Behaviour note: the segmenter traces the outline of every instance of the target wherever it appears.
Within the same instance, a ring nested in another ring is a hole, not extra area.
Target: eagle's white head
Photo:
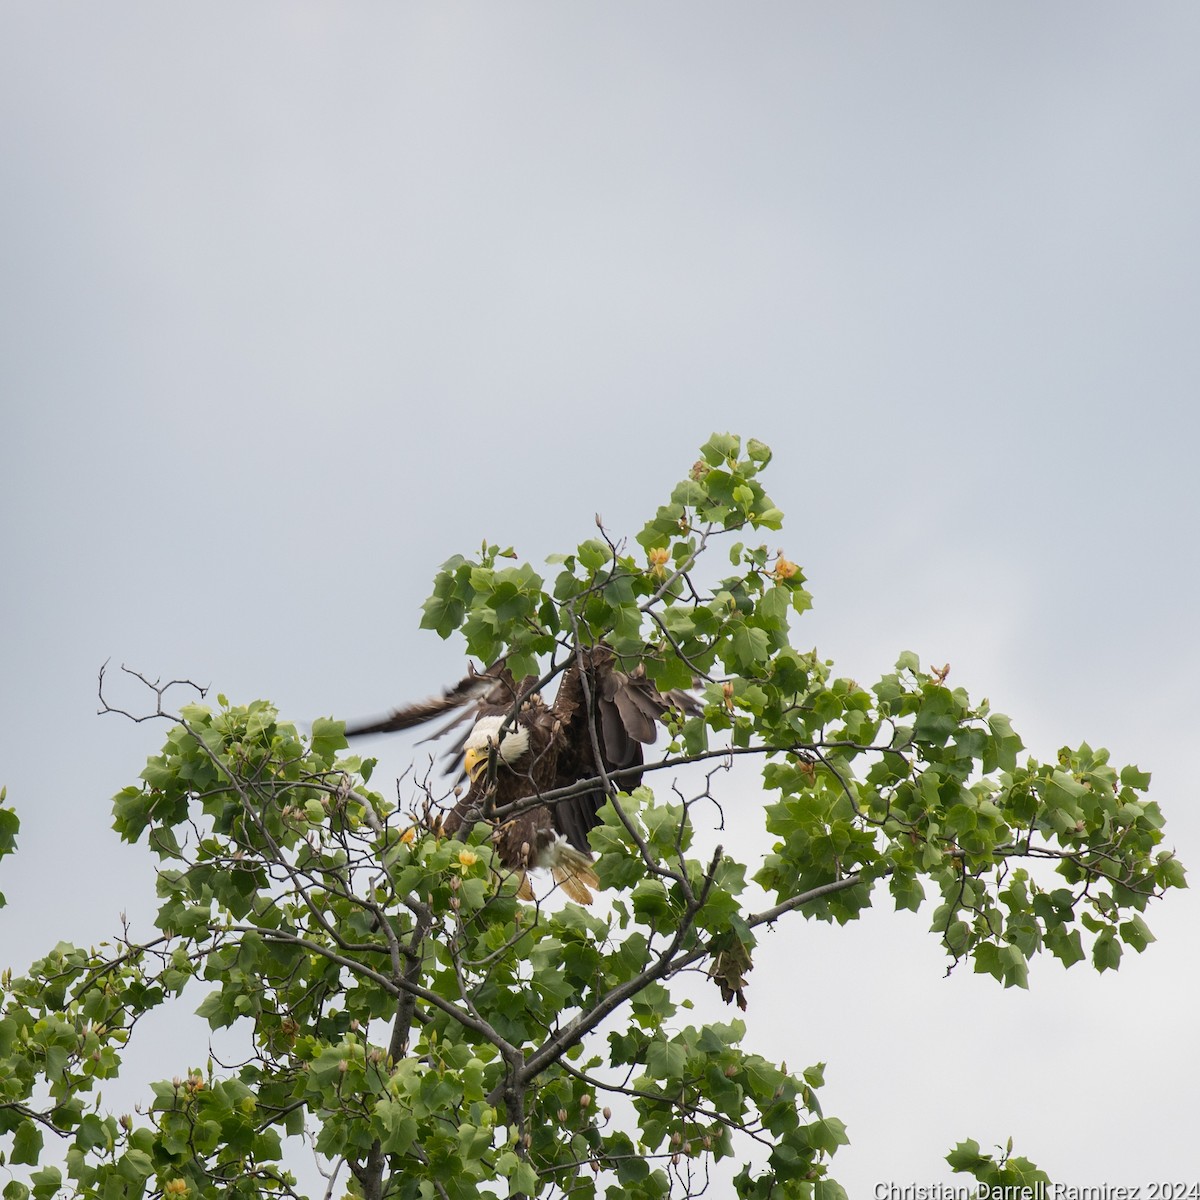
[[[504,716],[490,715],[478,719],[464,745],[464,769],[473,784],[486,769],[491,745],[497,745],[498,760],[509,766],[515,765],[529,749],[529,730],[514,722],[509,725],[502,739],[498,741],[501,727],[504,723]]]

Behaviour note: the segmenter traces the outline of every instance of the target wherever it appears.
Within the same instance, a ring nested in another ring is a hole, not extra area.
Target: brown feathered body
[[[609,777],[615,789],[628,792],[640,784],[645,747],[656,739],[658,722],[672,706],[696,712],[696,700],[686,692],[660,694],[640,664],[625,672],[609,646],[600,644],[577,653],[563,673],[553,705],[547,705],[535,691],[535,677],[516,682],[502,659],[483,672],[472,672],[440,698],[396,710],[383,721],[347,728],[347,735],[409,728],[466,705],[473,706],[444,727],[443,733],[473,715],[475,720],[456,746],[471,784],[444,821],[444,829],[452,836],[470,822],[587,779]],[[602,781],[584,792],[516,813],[495,826],[493,836],[501,866],[520,875],[518,895],[532,899],[526,871],[544,867],[571,898],[587,904],[598,881],[591,866],[588,836],[608,795]]]

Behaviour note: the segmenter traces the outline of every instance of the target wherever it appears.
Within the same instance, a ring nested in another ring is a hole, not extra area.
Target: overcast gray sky
[[[236,701],[269,696],[291,717],[366,715],[435,690],[462,672],[462,647],[417,630],[418,610],[439,562],[490,537],[537,561],[590,535],[597,510],[615,534],[635,533],[715,428],[761,437],[777,451],[765,484],[789,517],[780,544],[806,568],[817,607],[796,634],[867,683],[909,647],[1009,715],[1036,755],[1086,739],[1152,771],[1173,846],[1200,864],[1194,770],[1200,345],[1200,7],[1182,3],[833,4],[130,4],[8,3],[0,11],[0,412],[5,496],[0,551],[0,776],[23,819],[20,853],[1,878],[0,960],[20,966],[58,940],[99,941],[125,909],[144,923],[153,909],[151,863],[110,833],[109,796],[134,778],[166,731],[96,716],[95,672],[105,660],[210,683]],[[1037,963],[1026,994],[945,966],[927,922],[880,908],[846,931],[791,923],[764,939],[750,987],[751,1044],[796,1066],[827,1061],[826,1109],[850,1125],[833,1173],[858,1197],[880,1181],[951,1182],[941,1156],[959,1139],[1006,1140],[1070,1185],[1195,1178],[1197,903],[1184,893],[1150,914],[1159,942],[1109,975]],[[134,1063],[148,1077],[170,1077],[203,1055],[204,1031],[180,1011]],[[758,795],[738,781],[736,819],[757,822]],[[383,748],[396,775],[409,753]]]

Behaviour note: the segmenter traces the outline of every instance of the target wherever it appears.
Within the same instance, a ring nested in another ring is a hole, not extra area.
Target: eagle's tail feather
[[[579,877],[564,868],[554,868],[552,874],[556,884],[562,887],[567,896],[572,900],[583,905],[590,905],[594,897],[592,893]]]
[[[551,865],[551,873],[555,883],[562,888],[569,898],[578,903],[586,905],[591,904],[593,897],[591,889],[600,889],[600,883],[590,858],[560,839],[555,848],[555,860]]]

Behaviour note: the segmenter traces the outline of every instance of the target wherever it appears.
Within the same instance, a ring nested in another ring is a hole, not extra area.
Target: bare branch
[[[159,680],[151,681],[141,673],[122,664],[121,671],[137,679],[155,694],[155,711],[138,715],[127,710],[111,705],[104,694],[105,677],[109,660],[106,660],[99,670],[98,677],[98,696],[102,707],[97,710],[97,715],[114,714],[123,716],[135,723],[161,718],[176,721],[180,720],[178,715],[166,711],[163,707],[163,701],[166,693],[173,687],[188,687],[196,691],[200,699],[204,699],[209,689],[209,685],[201,686],[188,679],[173,679],[164,684]]]

